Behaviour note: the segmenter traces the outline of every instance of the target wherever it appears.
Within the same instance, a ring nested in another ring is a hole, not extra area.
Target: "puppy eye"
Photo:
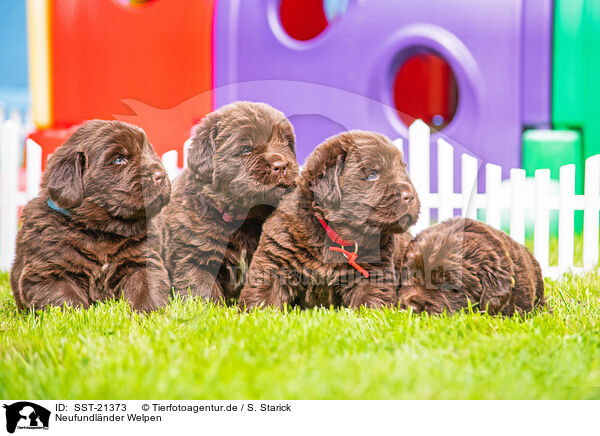
[[[455,292],[459,290],[460,289],[456,286],[452,284],[443,284],[439,287],[443,290],[451,292]]]
[[[114,159],[113,164],[118,165],[123,165],[127,163],[128,162],[127,159],[122,156],[118,156],[118,157]]]
[[[372,171],[367,175],[366,180],[369,181],[373,181],[378,179],[379,175],[380,174],[376,171]]]
[[[252,148],[251,146],[245,146],[241,148],[238,154],[239,155],[245,155],[251,153],[253,149]]]

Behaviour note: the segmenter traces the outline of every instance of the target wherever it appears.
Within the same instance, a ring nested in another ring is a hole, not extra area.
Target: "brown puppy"
[[[330,138],[316,148],[307,160],[295,191],[283,199],[279,207],[264,225],[260,243],[251,264],[246,285],[242,291],[239,304],[242,309],[270,305],[280,308],[287,304],[309,307],[318,306],[376,307],[395,304],[397,298],[393,260],[397,234],[406,231],[417,219],[420,206],[417,196],[407,174],[401,152],[384,136],[370,132],[350,131]]]
[[[265,104],[238,102],[224,107],[206,116],[197,127],[188,159],[188,166],[175,182],[172,200],[164,213],[167,225],[165,252],[165,260],[176,292],[182,295],[200,296],[217,302],[238,296],[244,279],[244,273],[257,246],[263,222],[278,204],[281,197],[293,188],[299,170],[295,156],[295,139],[292,126],[282,113]]]
[[[445,311],[452,313],[467,307],[469,303],[492,315],[499,314],[510,316],[516,311],[520,314],[530,311],[537,306],[545,306],[544,287],[540,266],[531,253],[505,233],[481,222],[464,218],[453,218],[424,230],[408,245],[402,264],[401,283],[398,299],[404,308],[411,308],[416,312],[441,313]]]
[[[154,226],[155,217],[169,200],[170,186],[163,167],[141,129],[121,122],[93,120],[83,125],[50,157],[43,179],[40,195],[25,206],[22,217],[22,225],[17,238],[16,257],[10,276],[14,297],[19,308],[39,309],[49,305],[69,305],[86,307],[102,300],[124,296],[134,309],[142,311],[153,310],[166,304],[171,296],[167,272],[159,255],[160,243],[158,239],[149,240],[149,229]]]

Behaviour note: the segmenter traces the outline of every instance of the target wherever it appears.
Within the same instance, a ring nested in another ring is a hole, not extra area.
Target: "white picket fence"
[[[409,128],[408,161],[409,174],[421,200],[421,218],[414,227],[413,234],[430,225],[430,211],[437,208],[438,222],[454,215],[454,209],[460,209],[462,216],[477,219],[477,209],[485,209],[485,219],[488,224],[500,229],[502,209],[510,210],[510,235],[520,243],[525,243],[526,211],[532,208],[534,212],[534,255],[542,267],[545,276],[558,277],[569,269],[578,272],[595,266],[598,262],[600,193],[600,154],[589,158],[585,162],[584,195],[575,195],[575,164],[560,167],[559,181],[560,193],[554,196],[550,189],[550,169],[540,169],[535,172],[535,191],[531,199],[527,194],[525,169],[510,169],[510,195],[501,195],[502,167],[489,163],[485,165],[485,193],[477,193],[479,165],[475,157],[462,153],[461,158],[461,192],[454,192],[454,148],[442,138],[437,141],[438,164],[437,183],[438,193],[432,193],[430,187],[430,129],[423,121],[417,121]],[[582,210],[584,215],[583,232],[583,266],[574,266],[574,241],[575,229],[574,216],[576,210]],[[550,266],[550,210],[558,210],[558,265]],[[397,139],[394,143],[402,149],[402,139]]]
[[[437,176],[438,192],[432,193],[430,187],[431,162],[430,155],[430,129],[425,123],[418,121],[409,128],[408,163],[410,175],[421,201],[421,218],[411,231],[415,234],[430,224],[430,210],[437,210],[439,221],[454,216],[454,209],[460,209],[463,216],[477,218],[477,209],[484,209],[486,222],[500,229],[502,210],[510,211],[510,235],[519,242],[525,243],[526,210],[534,209],[534,254],[540,263],[545,276],[557,277],[569,269],[578,272],[595,266],[598,262],[600,194],[600,155],[588,158],[585,164],[585,186],[584,195],[575,195],[575,165],[566,165],[560,168],[560,194],[551,194],[550,169],[538,169],[535,174],[535,193],[532,198],[528,198],[525,187],[526,182],[525,169],[510,169],[510,195],[501,195],[502,173],[500,166],[486,163],[486,193],[477,193],[479,164],[475,157],[465,154],[461,156],[461,192],[454,192],[454,148],[442,138],[437,142],[438,164]],[[26,141],[26,191],[20,191],[17,183],[20,158],[20,142],[28,127],[16,117],[3,122],[0,128],[0,271],[9,269],[14,256],[14,247],[18,225],[18,208],[37,195],[41,176],[41,147],[32,140]],[[582,210],[584,215],[583,238],[583,266],[575,267],[574,262],[574,210]],[[549,265],[550,239],[550,210],[558,210],[559,219],[558,238],[558,265]],[[178,152],[172,149],[161,157],[170,178],[174,178],[181,170],[177,165]],[[187,161],[188,140],[183,146],[184,162]],[[402,150],[402,139],[393,142]]]

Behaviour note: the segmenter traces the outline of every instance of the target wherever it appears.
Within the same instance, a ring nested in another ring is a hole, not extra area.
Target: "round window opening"
[[[279,6],[279,13],[281,24],[286,33],[292,38],[299,41],[308,41],[318,36],[334,21],[340,17],[345,13],[348,6],[348,0],[281,0]]]
[[[434,53],[426,52],[416,54],[405,60],[398,70],[393,82],[393,98],[395,107],[402,122],[409,127],[416,119],[420,119],[436,130],[441,130],[449,124],[456,113],[458,102],[458,90],[456,78],[449,64],[440,56]]]

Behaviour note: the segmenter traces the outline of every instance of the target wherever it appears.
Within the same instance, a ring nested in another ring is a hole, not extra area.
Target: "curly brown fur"
[[[244,279],[244,273],[257,246],[263,222],[278,204],[282,196],[293,189],[298,172],[295,154],[295,139],[292,126],[282,113],[263,103],[237,102],[226,106],[206,116],[197,127],[188,159],[188,166],[175,182],[172,200],[164,213],[167,225],[165,252],[165,260],[176,292],[182,295],[200,296],[218,302],[238,296]],[[240,218],[226,222],[236,215]],[[226,220],[225,212],[231,216]]]
[[[22,217],[22,226],[17,237],[16,256],[10,278],[14,297],[19,308],[40,309],[49,305],[69,305],[86,307],[95,302],[124,296],[135,310],[148,311],[164,306],[171,296],[168,275],[160,256],[160,235],[157,230],[157,214],[169,200],[170,186],[163,167],[141,129],[121,122],[95,120],[84,123],[50,158],[43,179],[40,195],[25,206]],[[48,198],[65,211],[61,212],[50,208]]]
[[[452,313],[471,305],[492,315],[499,314],[510,316],[517,312],[521,314],[531,311],[535,306],[546,306],[543,281],[539,264],[528,250],[505,233],[483,223],[465,218],[453,218],[431,227],[420,233],[407,247],[402,264],[399,300],[402,307],[411,308],[416,312],[425,312],[436,314],[444,312]]]
[[[397,299],[393,258],[396,241],[395,234],[403,232],[416,221],[420,209],[419,201],[407,174],[401,152],[384,136],[370,132],[350,131],[330,138],[316,148],[307,160],[295,191],[283,199],[279,207],[263,226],[263,233],[249,270],[247,283],[241,293],[239,304],[242,309],[271,305],[281,308],[285,305],[297,305],[304,308],[318,306],[376,307],[394,304]],[[368,279],[348,264],[341,253],[328,250],[334,245],[317,218],[323,218],[343,239],[355,241],[359,248],[358,264],[370,273]]]

